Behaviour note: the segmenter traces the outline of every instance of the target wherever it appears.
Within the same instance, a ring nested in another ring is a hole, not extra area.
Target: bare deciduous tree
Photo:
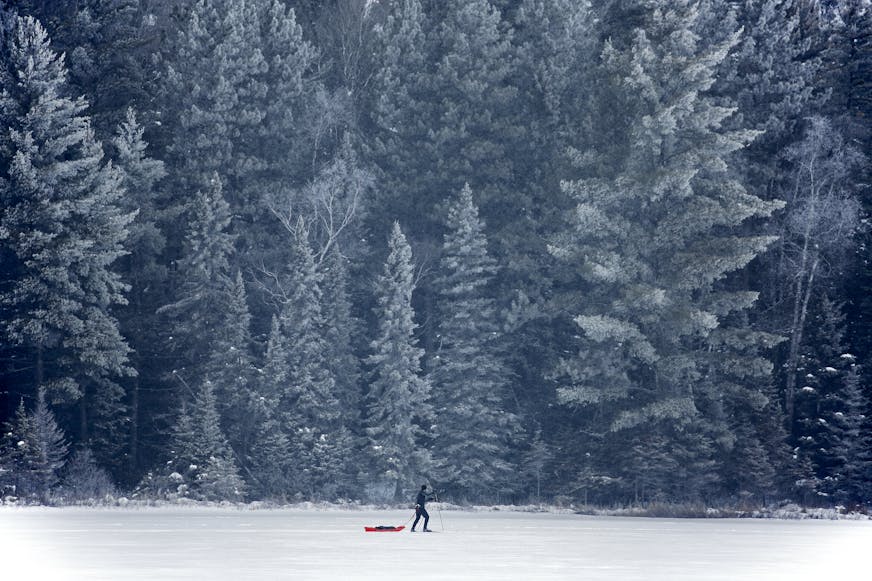
[[[323,10],[319,26],[319,34],[338,77],[349,96],[355,95],[367,87],[376,71],[376,65],[373,61],[372,56],[375,37],[374,30],[379,18],[378,12],[372,0],[333,0]]]
[[[804,139],[787,150],[786,157],[793,167],[793,188],[789,195],[782,244],[782,258],[780,267],[790,272],[788,292],[792,305],[789,327],[789,350],[786,363],[785,408],[789,423],[793,423],[798,360],[808,313],[808,305],[824,278],[835,269],[848,253],[855,234],[860,226],[860,205],[852,191],[851,174],[864,157],[847,143],[825,118],[816,116],[809,118]]]
[[[316,263],[321,264],[332,248],[358,216],[360,205],[366,193],[373,185],[374,179],[370,172],[359,167],[347,138],[341,150],[331,163],[322,169],[316,178],[300,190],[293,190],[274,197],[267,202],[269,209],[287,231],[295,236],[311,237]]]

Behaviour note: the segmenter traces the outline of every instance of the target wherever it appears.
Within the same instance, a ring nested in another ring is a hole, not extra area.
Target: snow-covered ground
[[[440,512],[433,506],[430,525],[438,533],[364,533],[363,525],[404,524],[411,511],[372,511],[300,509],[252,510],[225,508],[54,509],[0,507],[0,575],[3,579],[56,580],[232,580],[487,579],[536,579],[680,581],[817,580],[872,579],[872,521],[821,521],[656,519],[505,512]]]

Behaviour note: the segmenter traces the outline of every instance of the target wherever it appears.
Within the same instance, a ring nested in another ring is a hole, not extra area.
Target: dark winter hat
[[[427,487],[427,485],[425,484],[421,486],[421,490],[425,490]]]

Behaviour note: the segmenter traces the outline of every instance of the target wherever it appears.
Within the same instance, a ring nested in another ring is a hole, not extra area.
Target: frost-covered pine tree
[[[509,451],[514,447],[519,428],[516,416],[510,411],[509,372],[500,353],[501,328],[496,305],[489,286],[496,272],[496,262],[489,256],[483,222],[479,218],[471,189],[467,184],[449,206],[438,278],[436,282],[439,317],[438,330],[439,349],[434,355],[431,375],[435,421],[433,453],[439,483],[454,488],[458,494],[469,498],[482,499],[495,494],[504,487],[514,467],[509,463]]]
[[[380,492],[389,498],[410,493],[427,473],[431,461],[423,442],[424,431],[428,431],[432,420],[429,400],[430,384],[422,375],[421,362],[424,352],[416,344],[414,314],[411,302],[414,288],[414,276],[411,250],[399,224],[395,222],[388,242],[389,252],[383,271],[376,281],[377,304],[375,312],[378,323],[378,334],[370,345],[372,352],[366,361],[370,376],[366,400],[366,432],[369,439],[368,453],[373,463],[371,489],[376,495]]]
[[[438,26],[435,51],[432,57],[436,63],[431,88],[435,109],[429,146],[436,171],[436,180],[425,193],[444,212],[446,193],[458,191],[468,182],[478,195],[480,208],[490,217],[495,245],[507,253],[527,231],[511,232],[513,226],[526,226],[522,210],[526,203],[515,185],[514,165],[510,153],[514,145],[520,142],[519,124],[516,116],[517,90],[510,80],[512,61],[510,37],[502,28],[499,11],[487,0],[446,0],[445,5],[446,17]],[[436,233],[441,233],[441,224],[437,224]]]
[[[360,360],[354,352],[355,341],[361,333],[360,324],[353,315],[348,286],[350,280],[348,259],[341,253],[338,246],[334,246],[328,253],[321,266],[326,341],[330,352],[327,360],[336,383],[336,394],[340,403],[342,422],[356,438],[362,435],[362,400]]]
[[[34,486],[33,492],[42,503],[49,502],[51,493],[59,482],[59,473],[67,461],[68,446],[64,432],[58,425],[54,415],[46,401],[44,392],[40,391],[37,400],[37,405],[31,414],[27,424],[31,431],[25,433],[24,467]]]
[[[38,395],[36,406],[31,413],[27,411],[22,399],[13,420],[6,428],[3,440],[5,469],[11,471],[3,479],[9,487],[5,492],[21,498],[47,504],[51,502],[53,492],[60,481],[60,472],[67,460],[68,444],[63,430],[58,426],[54,416],[45,399],[45,393],[41,390]]]
[[[163,162],[150,157],[147,151],[148,146],[143,137],[144,130],[132,108],[128,108],[124,119],[119,125],[112,141],[114,148],[114,162],[121,175],[121,182],[126,194],[122,201],[126,210],[136,213],[126,245],[129,254],[119,260],[119,266],[130,286],[127,306],[119,311],[121,327],[133,350],[130,357],[137,374],[129,383],[128,398],[130,407],[129,442],[130,471],[134,471],[139,468],[143,394],[143,377],[155,376],[163,362],[158,319],[155,311],[170,299],[166,294],[167,269],[160,259],[166,245],[166,236],[163,230],[168,227],[166,212],[168,201],[160,183],[167,175]]]
[[[157,262],[166,245],[166,237],[163,230],[166,226],[167,191],[160,184],[167,174],[164,162],[150,156],[148,151],[149,145],[144,138],[144,129],[133,108],[128,108],[124,120],[117,126],[112,142],[114,163],[120,174],[126,195],[122,201],[125,207],[136,212],[126,244],[130,255],[124,259],[134,292],[144,293],[149,284],[166,279],[164,269]]]
[[[92,446],[100,459],[119,458],[118,449],[110,444],[126,440],[122,432],[126,413],[119,378],[134,374],[128,362],[129,347],[122,336],[112,308],[125,304],[126,285],[112,268],[115,261],[125,253],[123,246],[133,215],[120,207],[123,193],[120,173],[106,160],[85,113],[87,102],[68,96],[64,58],[54,52],[44,28],[31,18],[14,18],[1,36],[0,54],[0,198],[0,262],[3,270],[0,315],[3,337],[18,361],[33,369],[32,389],[55,401],[80,402],[80,441],[96,438]]]
[[[243,458],[247,456],[252,446],[256,429],[254,417],[257,394],[255,389],[254,360],[252,355],[251,318],[248,305],[246,287],[241,272],[237,272],[235,277],[224,290],[225,311],[223,323],[215,330],[213,349],[209,356],[206,373],[214,386],[222,425],[232,447]]]
[[[528,199],[514,210],[527,222],[526,227],[551,232],[561,223],[560,215],[566,211],[562,201],[549,194],[559,187],[559,180],[569,162],[566,150],[583,136],[585,115],[590,104],[585,91],[578,90],[591,84],[592,54],[598,51],[594,28],[596,20],[589,0],[521,0],[517,11],[513,39],[515,64],[511,75],[518,77],[518,107],[522,109],[524,138],[512,153],[516,171],[516,182],[529,189]],[[546,264],[537,258],[546,252],[540,236],[523,236],[513,241],[514,253],[521,251],[524,257],[519,264],[507,263],[504,267],[530,277],[529,284],[540,286],[547,284]]]
[[[183,497],[206,501],[243,500],[246,488],[245,483],[240,475],[234,455],[221,429],[214,388],[209,380],[205,380],[198,387],[191,402],[183,404],[173,429],[170,444],[170,457],[163,469],[151,483],[150,493],[171,498]]]
[[[748,146],[737,152],[738,163],[732,164],[731,171],[741,175],[745,184],[755,186],[764,199],[782,198],[777,187],[783,180],[779,153],[799,136],[802,117],[814,111],[823,100],[815,85],[820,73],[820,60],[810,49],[806,31],[801,30],[800,0],[748,0],[732,3],[714,1],[711,25],[715,29],[702,29],[702,33],[717,34],[723,27],[721,20],[733,18],[742,31],[739,40],[730,57],[718,64],[719,72],[714,91],[735,102],[737,113],[726,121],[728,127],[757,130],[761,132]],[[734,14],[726,12],[732,7]]]
[[[209,376],[219,399],[223,425],[227,427],[231,441],[244,457],[251,443],[255,429],[249,416],[254,397],[253,365],[250,330],[251,321],[245,285],[240,272],[234,276],[231,271],[235,236],[230,234],[231,219],[229,206],[224,198],[220,180],[216,173],[210,190],[198,193],[190,209],[189,231],[186,240],[186,252],[179,264],[179,272],[185,273],[184,282],[177,290],[174,302],[161,308],[160,313],[169,318],[172,331],[170,344],[178,358],[175,373],[184,381],[197,381]]]
[[[216,347],[219,337],[236,331],[227,328],[229,311],[229,291],[232,287],[230,260],[234,251],[233,244],[235,237],[230,233],[231,217],[229,205],[225,202],[221,179],[214,173],[209,187],[197,193],[190,205],[184,253],[178,265],[178,272],[184,274],[171,303],[160,308],[159,313],[165,316],[171,332],[167,345],[177,358],[174,370],[186,381],[199,381],[207,372],[213,357],[217,354]],[[240,321],[231,321],[235,325]]]
[[[753,133],[727,130],[722,124],[734,112],[709,96],[717,68],[737,40],[730,30],[725,41],[711,45],[694,31],[700,15],[696,1],[649,2],[627,17],[637,26],[605,42],[599,60],[590,145],[576,154],[575,179],[565,182],[563,189],[576,203],[568,232],[552,246],[552,252],[578,276],[573,318],[580,332],[578,356],[564,358],[559,399],[564,405],[591,410],[607,438],[623,439],[657,426],[659,434],[679,440],[684,426],[714,424],[712,433],[699,432],[693,450],[675,453],[687,472],[708,466],[712,440],[723,430],[719,386],[706,384],[710,349],[738,350],[758,342],[757,336],[736,334],[730,343],[717,338],[730,314],[751,308],[756,294],[726,290],[718,284],[766,249],[772,237],[739,234],[735,228],[752,218],[769,216],[780,204],[763,202],[726,174],[728,156],[747,144]],[[703,491],[690,489],[683,492],[691,498]],[[697,473],[692,481],[704,482],[703,474]]]
[[[206,379],[197,394],[192,407],[192,415],[194,431],[194,443],[200,464],[195,482],[198,497],[206,500],[243,500],[246,488],[245,483],[240,475],[234,453],[227,441],[222,430],[215,390],[210,380]]]
[[[311,170],[312,152],[305,136],[311,122],[305,112],[320,82],[310,77],[316,55],[314,47],[305,39],[292,9],[280,0],[197,0],[191,7],[165,60],[167,67],[162,95],[166,126],[168,130],[170,169],[176,191],[188,195],[207,187],[214,172],[219,175],[225,187],[225,196],[232,210],[249,227],[239,230],[239,245],[251,252],[237,258],[258,260],[261,252],[270,253],[276,251],[264,233],[275,234],[274,224],[265,202],[266,195],[286,189],[289,182],[302,181]]]
[[[833,413],[835,423],[833,429],[837,445],[835,457],[841,460],[833,478],[837,485],[834,500],[849,506],[868,504],[872,487],[870,480],[872,473],[872,432],[869,428],[869,398],[862,386],[862,375],[858,365],[852,364],[845,377],[841,392],[841,409]]]
[[[265,378],[269,382],[273,382],[278,396],[278,417],[289,443],[290,480],[294,491],[309,497],[330,498],[349,483],[348,476],[351,440],[348,428],[342,423],[343,415],[336,393],[336,382],[326,357],[331,352],[327,345],[322,305],[321,280],[301,221],[294,242],[294,259],[290,267],[276,328],[271,335],[282,347],[270,356],[271,363],[279,353],[282,359],[275,359],[275,376]]]
[[[288,378],[288,369],[287,364],[289,360],[288,345],[282,330],[278,316],[273,316],[262,368],[260,372],[253,419],[255,426],[254,442],[247,459],[252,476],[253,493],[260,497],[270,499],[286,499],[292,492],[291,463],[292,457],[290,444],[282,423],[282,413],[279,407],[284,386]]]
[[[373,101],[370,114],[372,139],[367,143],[378,166],[385,174],[387,182],[377,190],[374,203],[377,208],[393,208],[401,215],[411,214],[409,207],[415,201],[401,193],[403,182],[413,179],[427,179],[413,169],[416,165],[415,159],[427,138],[431,111],[427,101],[429,93],[427,77],[427,24],[420,0],[403,0],[390,4],[385,24],[377,30],[377,61],[380,65],[373,78]],[[388,229],[387,216],[377,211],[368,217],[375,223],[372,231],[384,231]],[[394,206],[398,201],[402,206]]]
[[[252,97],[264,90],[261,84],[253,82],[253,74],[267,66],[261,53],[246,45],[250,13],[254,2],[239,2],[198,0],[191,7],[185,23],[179,30],[174,54],[168,61],[165,90],[171,105],[167,112],[178,122],[172,124],[173,140],[170,151],[177,167],[175,173],[182,191],[193,192],[207,187],[216,172],[226,181],[230,173],[243,162],[242,155],[236,156],[234,136],[238,137],[253,125],[261,122],[264,115],[258,110],[259,100]]]
[[[149,91],[155,88],[147,81],[153,73],[154,61],[150,58],[149,25],[143,22],[154,9],[153,3],[146,3],[141,0],[89,0],[85,2],[74,0],[18,0],[13,3],[22,15],[31,16],[40,21],[49,33],[58,52],[65,53],[74,95],[84,95],[89,102],[93,124],[99,135],[109,134],[124,117],[127,106],[131,103],[145,103],[152,95]]]
[[[522,192],[514,182],[513,145],[522,141],[516,116],[517,90],[510,78],[512,57],[509,35],[503,29],[498,10],[485,0],[450,0],[423,8],[419,0],[405,0],[392,6],[387,22],[380,34],[381,66],[374,79],[377,97],[373,112],[375,161],[385,176],[372,218],[398,217],[407,227],[408,235],[425,244],[439,247],[442,229],[438,216],[444,211],[446,192],[458,191],[467,180],[482,198],[482,209],[494,217],[495,244],[508,253],[528,232]],[[388,228],[386,223],[375,224],[374,231]]]
[[[854,502],[857,482],[854,476],[863,470],[859,467],[863,462],[856,452],[855,442],[861,438],[860,430],[867,405],[859,385],[859,371],[856,357],[845,350],[845,318],[843,306],[824,296],[816,319],[799,361],[802,384],[796,395],[796,432],[794,436],[796,452],[811,468],[815,491],[821,501],[830,503],[850,501]]]

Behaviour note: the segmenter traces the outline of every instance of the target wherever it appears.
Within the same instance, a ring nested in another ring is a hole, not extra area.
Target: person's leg
[[[426,510],[427,509],[422,509],[422,513],[424,517],[424,530],[428,530],[429,514]]]
[[[415,527],[416,527],[421,517],[421,509],[416,508],[416,515],[413,523],[411,529],[411,531],[415,531]],[[425,518],[425,523],[424,528],[426,529],[427,528],[426,524],[427,520]]]

